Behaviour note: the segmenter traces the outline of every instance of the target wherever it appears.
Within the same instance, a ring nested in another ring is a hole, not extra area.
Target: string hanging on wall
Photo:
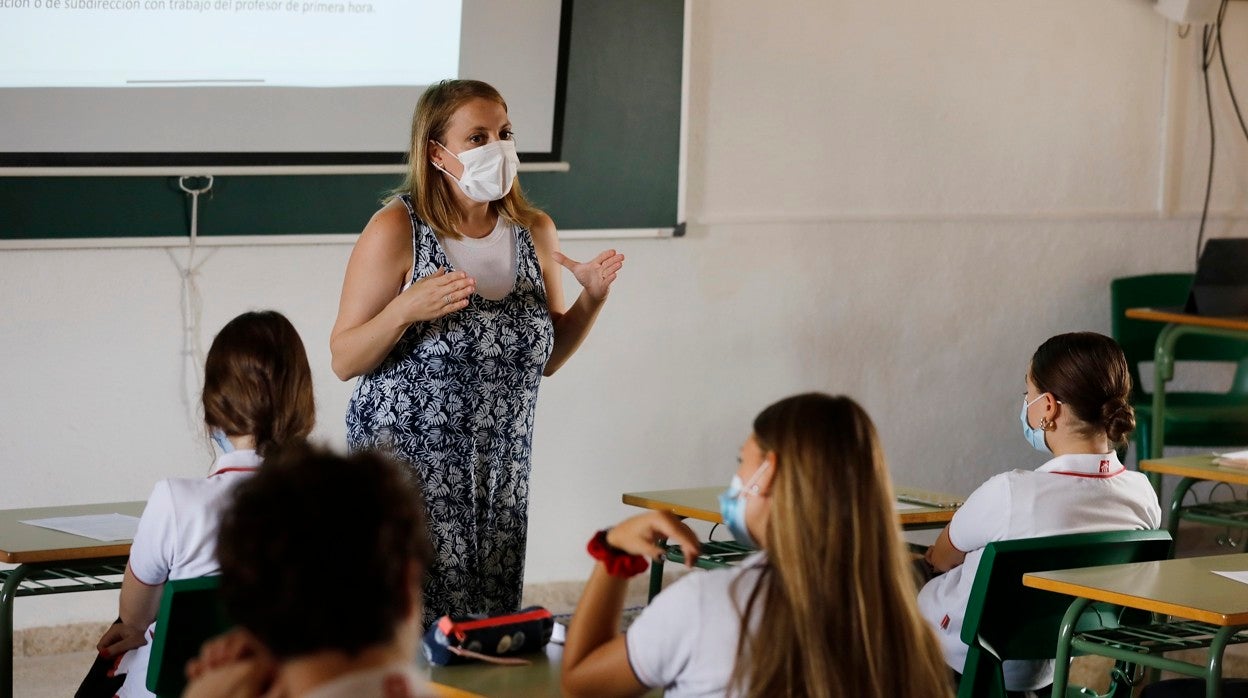
[[[199,270],[209,257],[196,262],[198,231],[199,197],[212,191],[213,177],[209,175],[204,177],[181,176],[178,180],[178,186],[191,200],[189,231],[189,240],[185,264],[181,263],[172,249],[166,250],[178,271],[181,279],[182,367],[181,376],[181,396],[189,426],[193,432],[202,430],[202,419],[198,416],[196,406],[202,386],[202,374],[205,358],[201,339],[202,299],[198,283]],[[196,179],[200,186],[191,186]]]

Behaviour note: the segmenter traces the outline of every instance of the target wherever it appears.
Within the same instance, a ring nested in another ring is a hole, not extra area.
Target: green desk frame
[[[1117,661],[1161,671],[1167,671],[1204,680],[1206,684],[1206,698],[1220,698],[1224,650],[1228,645],[1248,642],[1248,625],[1219,626],[1195,621],[1160,620],[1144,625],[1119,627],[1115,630],[1075,632],[1075,624],[1092,600],[1078,597],[1071,605],[1062,622],[1058,640],[1058,654],[1055,660],[1053,695],[1059,697],[1068,685],[1071,655],[1088,654],[1108,657]],[[1202,648],[1209,649],[1207,661],[1202,665],[1162,656],[1165,652]]]
[[[1180,338],[1191,335],[1226,338],[1248,342],[1248,329],[1236,329],[1195,324],[1175,323],[1168,323],[1158,335],[1154,359],[1154,377],[1152,427],[1150,438],[1151,458],[1160,458],[1164,456],[1165,384],[1174,378],[1175,346]],[[1160,492],[1161,476],[1150,473],[1149,477],[1155,491]]]
[[[1176,539],[1180,521],[1187,520],[1209,525],[1243,530],[1248,528],[1248,500],[1238,499],[1185,503],[1188,494],[1192,492],[1192,487],[1199,482],[1212,482],[1233,485],[1248,485],[1248,470],[1215,465],[1213,456],[1185,456],[1169,458],[1148,459],[1140,463],[1140,470],[1158,481],[1165,475],[1178,476],[1180,480],[1170,500],[1166,526],[1172,537]]]
[[[18,565],[12,569],[0,570],[0,698],[13,698],[13,617],[15,601],[20,597],[119,589],[121,585],[131,541],[98,541],[59,531],[23,524],[23,520],[79,515],[117,513],[139,516],[146,503],[142,501],[0,510],[0,562]]]
[[[1224,649],[1230,645],[1248,642],[1248,598],[1242,583],[1213,574],[1217,570],[1248,571],[1248,555],[1237,554],[1122,564],[1099,567],[1024,574],[1023,585],[1074,597],[1062,621],[1059,634],[1052,695],[1064,698],[1068,694],[1069,659],[1078,653],[1101,656],[1153,670],[1165,670],[1206,681],[1206,698],[1220,698]],[[1150,613],[1150,622],[1128,623],[1105,629],[1076,629],[1077,622],[1090,603],[1101,602]],[[1208,648],[1209,654],[1203,665],[1162,656],[1166,651]]]
[[[17,597],[117,589],[121,587],[127,556],[79,560],[71,562],[24,563],[13,569],[0,571],[3,586],[0,590],[0,698],[13,698],[13,618],[14,604]]]

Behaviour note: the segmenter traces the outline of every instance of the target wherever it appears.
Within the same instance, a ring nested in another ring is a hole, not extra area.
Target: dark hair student
[[[275,450],[255,476],[235,489],[225,505],[217,543],[221,567],[221,593],[227,613],[239,626],[202,646],[199,658],[188,664],[188,698],[248,698],[254,696],[425,696],[424,680],[414,663],[420,632],[420,584],[433,555],[427,535],[423,500],[404,468],[371,451],[344,458],[324,449],[299,444]]]
[[[242,313],[228,322],[214,338],[205,361],[205,378],[202,394],[205,430],[221,451],[205,478],[168,478],[156,483],[149,497],[133,540],[119,598],[119,618],[96,643],[99,656],[76,694],[80,698],[149,696],[145,685],[151,637],[160,630],[155,622],[164,582],[214,574],[218,571],[215,547],[220,505],[232,487],[253,475],[268,454],[286,444],[303,441],[314,428],[315,410],[311,372],[302,340],[291,322],[279,312],[266,310]]]
[[[399,624],[414,613],[414,592],[432,558],[421,495],[398,466],[376,453],[362,452],[345,458],[320,449],[298,446],[281,450],[269,458],[257,474],[237,487],[221,519],[218,547],[224,601],[231,617],[257,637],[279,660],[330,648],[352,653],[390,640]],[[332,551],[332,566],[327,561],[327,551]]]
[[[1130,402],[1132,387],[1128,365],[1121,347],[1111,338],[1093,332],[1076,332],[1054,336],[1042,344],[1033,355],[1030,369],[1032,381],[1039,391],[1050,393],[1074,412],[1073,416],[1083,423],[1076,428],[1085,434],[1103,431],[1112,444],[1123,445],[1135,428],[1134,412]]]
[[[1013,402],[1009,410],[1018,409],[1022,434],[1027,443],[1049,459],[1034,470],[1015,469],[992,476],[971,494],[924,556],[932,571],[939,574],[925,584],[919,594],[919,608],[943,646],[946,663],[955,673],[962,671],[968,651],[959,634],[983,549],[989,542],[1074,533],[1158,528],[1162,517],[1157,497],[1145,475],[1125,469],[1113,447],[1123,442],[1134,428],[1134,415],[1128,401],[1132,386],[1123,352],[1113,339],[1090,331],[1057,335],[1040,344],[1026,368],[1021,405]],[[1004,663],[1005,685],[1009,691],[1037,691],[1052,682],[1053,660],[1023,660]]]

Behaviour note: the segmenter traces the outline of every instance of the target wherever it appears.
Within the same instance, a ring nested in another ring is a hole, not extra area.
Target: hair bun
[[[1104,429],[1109,440],[1116,444],[1122,444],[1135,429],[1136,421],[1133,407],[1124,398],[1116,397],[1108,400],[1102,405],[1101,414],[1101,425]]]

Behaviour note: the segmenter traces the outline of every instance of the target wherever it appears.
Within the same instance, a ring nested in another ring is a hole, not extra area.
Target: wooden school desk
[[[549,642],[543,653],[522,655],[532,663],[524,666],[503,666],[477,662],[441,667],[426,667],[431,684],[432,693],[439,698],[468,698],[473,695],[494,698],[561,698],[563,694],[560,685],[562,646]],[[658,698],[663,692],[659,689],[653,689],[645,694],[646,698]]]
[[[724,491],[724,487],[705,487],[626,493],[622,496],[622,503],[652,510],[669,511],[680,517],[715,523],[723,523],[717,496]],[[944,527],[952,518],[963,498],[948,494],[901,487],[894,489],[898,501],[898,519],[903,529],[910,530],[939,529]],[[661,556],[651,564],[650,599],[661,590],[664,560]],[[939,502],[941,506],[918,505],[905,501],[909,499]]]
[[[139,516],[146,502],[130,502],[5,510],[0,510],[0,562],[19,564],[16,568],[0,571],[3,586],[0,592],[0,698],[13,698],[13,610],[15,597],[77,592],[120,588],[131,540],[103,542],[71,534],[19,523],[22,520],[110,513]]]
[[[429,680],[443,686],[473,694],[500,698],[549,696],[555,698],[561,696],[559,667],[560,669],[562,647],[551,643],[546,646],[545,652],[522,655],[532,664],[521,666],[501,666],[478,661],[442,667],[427,667]],[[441,689],[435,688],[435,694]]]
[[[1023,576],[1023,585],[1076,597],[1066,615],[1058,641],[1053,696],[1065,695],[1071,650],[1124,660],[1136,664],[1207,680],[1206,698],[1217,698],[1221,695],[1222,659],[1226,645],[1248,642],[1248,584],[1226,578],[1212,571],[1248,571],[1248,553],[1135,563],[1089,568],[1028,573]],[[1117,630],[1072,632],[1073,622],[1093,600],[1173,617],[1170,621],[1124,626]],[[1209,658],[1203,666],[1161,656],[1160,652],[1209,646]]]
[[[1185,457],[1150,459],[1141,462],[1139,468],[1151,476],[1172,475],[1182,478],[1171,497],[1167,526],[1173,540],[1177,540],[1177,530],[1180,519],[1186,519],[1208,524],[1248,529],[1248,501],[1236,500],[1188,504],[1184,506],[1183,501],[1191,486],[1201,481],[1209,481],[1248,485],[1248,469],[1221,466],[1214,463],[1212,454]]]
[[[1211,317],[1147,308],[1132,308],[1125,312],[1126,317],[1139,320],[1167,323],[1156,339],[1154,362],[1154,378],[1151,442],[1151,458],[1159,458],[1163,455],[1164,434],[1165,384],[1173,378],[1175,357],[1174,350],[1177,342],[1183,335],[1200,335],[1236,339],[1248,342],[1248,317]],[[1159,476],[1150,475],[1156,491],[1160,484]]]

